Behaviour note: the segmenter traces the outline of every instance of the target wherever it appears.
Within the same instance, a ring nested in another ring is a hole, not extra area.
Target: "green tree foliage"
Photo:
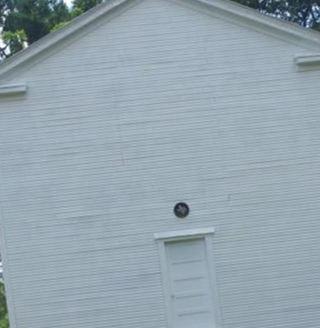
[[[83,13],[92,8],[98,4],[102,2],[102,0],[74,0],[73,3],[73,14],[77,15]]]
[[[55,25],[60,23],[69,19],[69,12],[67,6],[60,0],[14,0],[14,10],[9,12],[5,20],[3,30],[6,32],[11,32],[24,31],[28,42],[30,44],[34,42],[50,32],[50,31]]]
[[[70,11],[62,0],[0,0],[0,27],[2,31],[2,37],[4,45],[1,47],[0,56],[5,57],[22,49],[25,45],[33,43],[51,31],[56,25],[69,20],[71,17]]]
[[[313,1],[309,0],[233,0],[233,1],[258,10],[263,13],[270,15],[293,22],[298,24],[304,27],[310,27],[318,30],[320,19],[320,1],[318,0]]]
[[[6,301],[4,284],[1,281],[0,283],[0,328],[9,328],[9,324],[7,308]]]
[[[11,52],[15,53],[23,49],[23,46],[26,41],[27,41],[27,37],[24,30],[19,30],[15,32],[6,31],[8,32],[3,32],[3,34],[2,38],[4,43],[10,48]]]
[[[63,0],[0,0],[0,25],[1,37],[3,45],[0,45],[0,59],[7,57],[13,54],[36,41],[50,32],[58,29],[64,26],[73,18],[85,12],[103,0],[74,0],[71,10],[67,7]]]

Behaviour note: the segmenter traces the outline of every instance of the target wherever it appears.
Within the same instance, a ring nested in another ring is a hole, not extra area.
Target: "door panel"
[[[214,317],[213,299],[206,250],[206,246],[204,238],[169,242],[165,242],[165,249],[167,265],[167,280],[169,284],[171,318],[173,323],[173,328],[215,328]]]

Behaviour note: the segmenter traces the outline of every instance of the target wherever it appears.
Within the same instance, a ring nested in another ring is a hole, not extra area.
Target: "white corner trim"
[[[15,85],[0,85],[0,96],[8,96],[13,95],[22,94],[26,93],[27,89],[27,86],[24,84],[19,84]]]
[[[156,233],[154,235],[154,239],[159,240],[167,239],[186,238],[197,236],[201,236],[209,234],[213,234],[216,230],[212,227],[208,227],[210,228],[202,228],[186,230],[175,231]]]
[[[295,64],[299,66],[304,66],[319,65],[320,63],[320,54],[308,54],[306,55],[296,55],[294,59]]]

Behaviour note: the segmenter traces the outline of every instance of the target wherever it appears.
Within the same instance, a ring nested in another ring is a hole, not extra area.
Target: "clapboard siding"
[[[319,72],[297,72],[293,60],[295,55],[306,51],[298,46],[189,8],[176,1],[150,0],[140,1],[109,21],[101,21],[54,52],[44,54],[35,65],[26,65],[18,75],[8,76],[14,82],[28,82],[27,95],[0,99],[0,133],[2,226],[5,230],[6,275],[10,284],[9,297],[16,321],[14,328],[74,328],[79,327],[102,328],[167,328],[158,249],[152,235],[157,232],[214,226],[213,248],[223,328],[317,328],[320,317],[320,220],[320,154]],[[190,204],[191,212],[188,220],[178,221],[172,214],[173,205],[181,199]]]

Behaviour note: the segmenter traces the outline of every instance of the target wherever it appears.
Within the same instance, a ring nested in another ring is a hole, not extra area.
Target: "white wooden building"
[[[108,1],[0,65],[0,163],[1,237],[11,328],[319,328],[320,317],[320,34],[271,18],[224,0],[118,0]],[[186,202],[191,213],[185,218],[177,218],[172,210],[178,202]]]

